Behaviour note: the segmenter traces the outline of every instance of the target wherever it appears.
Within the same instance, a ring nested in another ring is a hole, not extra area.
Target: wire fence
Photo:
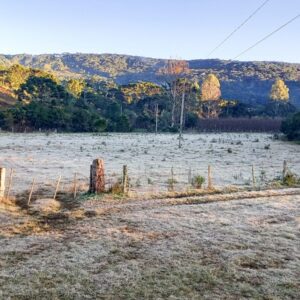
[[[185,192],[192,189],[202,189],[212,185],[216,188],[224,188],[230,186],[263,188],[275,179],[280,180],[282,177],[283,169],[273,170],[264,169],[262,165],[248,165],[242,169],[223,165],[203,166],[195,168],[189,167],[183,168],[174,166],[170,168],[161,166],[141,169],[136,169],[132,170],[128,167],[128,188],[131,193],[142,196],[160,194],[166,192]],[[67,194],[74,198],[88,192],[90,187],[90,174],[84,174],[80,172],[68,172],[68,174],[57,174],[57,176],[53,176],[53,171],[33,174],[31,173],[24,176],[24,172],[18,169],[7,168],[5,174],[5,190],[4,197],[17,197],[21,195],[31,201],[42,198],[54,198],[59,194]],[[123,181],[122,166],[120,166],[120,171],[110,170],[109,168],[105,170],[105,191],[111,191],[115,185],[121,185]],[[287,168],[286,163],[283,163],[283,168]]]

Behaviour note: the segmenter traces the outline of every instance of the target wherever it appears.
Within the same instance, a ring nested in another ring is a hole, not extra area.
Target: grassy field
[[[267,182],[281,176],[282,172],[283,161],[286,160],[292,172],[299,173],[300,167],[299,145],[289,143],[274,139],[270,134],[247,133],[209,134],[184,134],[183,148],[178,149],[178,134],[157,134],[128,133],[120,134],[116,133],[102,134],[56,134],[32,133],[22,134],[0,133],[0,166],[15,169],[11,194],[30,189],[34,177],[36,181],[36,189],[51,185],[54,190],[58,176],[62,175],[63,187],[68,188],[68,183],[73,184],[74,172],[87,190],[89,182],[90,166],[94,158],[103,158],[105,165],[107,183],[114,183],[121,177],[123,164],[127,164],[130,180],[131,190],[139,193],[152,194],[167,191],[172,168],[176,183],[174,189],[178,191],[186,190],[189,186],[188,181],[189,175],[207,177],[208,163],[212,168],[213,185],[222,187],[230,185],[243,186],[250,186],[252,181],[252,165],[254,166],[257,185],[262,187]]]
[[[271,191],[271,192],[242,193],[227,195],[214,195],[189,198],[140,201],[136,200],[107,200],[96,198],[90,198],[59,211],[43,214],[21,209],[17,206],[0,205],[0,299],[7,299],[264,299],[299,299],[300,295],[300,237],[299,233],[300,213],[300,196]],[[300,190],[294,189],[294,193],[299,195]]]

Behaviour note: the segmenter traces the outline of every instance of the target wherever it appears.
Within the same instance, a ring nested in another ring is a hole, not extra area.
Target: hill
[[[166,65],[168,60],[125,55],[109,54],[87,54],[77,53],[75,54],[65,53],[63,54],[54,54],[32,55],[25,54],[13,55],[0,55],[0,65],[8,66],[18,63],[25,66],[41,69],[48,72],[54,72],[56,76],[63,79],[76,78],[80,77],[89,78],[93,76],[112,80],[119,84],[126,84],[139,81],[148,81],[160,83],[164,80],[159,70]],[[236,99],[248,103],[264,103],[268,97],[271,86],[274,80],[279,77],[285,80],[290,90],[291,102],[300,107],[300,64],[287,63],[281,62],[251,62],[229,61],[215,59],[201,60],[189,60],[188,63],[191,70],[191,77],[200,81],[209,73],[213,73],[217,75],[221,81],[223,97],[227,99]]]

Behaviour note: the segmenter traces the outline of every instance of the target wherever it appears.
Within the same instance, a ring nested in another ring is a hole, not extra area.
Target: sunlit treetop
[[[209,74],[205,79],[202,84],[201,89],[201,97],[202,101],[208,101],[215,100],[219,100],[221,96],[221,92],[219,79],[213,74]]]
[[[278,78],[272,86],[270,96],[271,100],[276,101],[288,101],[289,99],[289,89],[286,85],[283,80],[279,79]]]

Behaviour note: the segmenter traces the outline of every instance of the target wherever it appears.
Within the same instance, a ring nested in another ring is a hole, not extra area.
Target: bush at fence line
[[[119,194],[123,193],[122,180],[121,183],[118,179],[118,181],[111,185],[111,186],[108,191],[110,193],[115,194]]]
[[[204,184],[205,180],[205,178],[204,177],[200,175],[197,175],[193,177],[192,182],[192,186],[198,189],[201,189],[203,184]]]
[[[173,178],[169,178],[167,181],[168,190],[171,191],[175,190],[174,189],[174,186],[177,182],[177,180]]]
[[[147,178],[148,185],[153,185],[154,184],[151,178]]]
[[[300,177],[290,171],[289,170],[285,176],[284,176],[283,180],[283,184],[287,186],[292,186],[299,185],[300,183]]]

